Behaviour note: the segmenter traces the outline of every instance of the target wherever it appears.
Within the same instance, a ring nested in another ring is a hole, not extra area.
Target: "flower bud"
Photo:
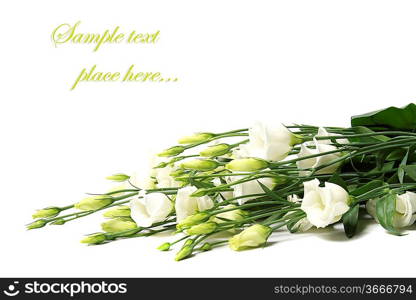
[[[196,235],[207,234],[211,233],[215,231],[217,227],[217,224],[213,222],[206,222],[208,223],[204,223],[192,226],[192,227],[187,230],[187,234],[192,235]]]
[[[79,202],[74,205],[75,208],[81,210],[96,210],[104,207],[112,203],[113,201],[112,197],[107,195],[97,195],[99,196],[94,196],[85,198]]]
[[[48,208],[37,210],[32,216],[33,219],[42,218],[54,217],[60,213],[61,209],[57,207],[48,207]]]
[[[178,140],[178,143],[181,144],[191,144],[196,143],[203,142],[213,137],[215,135],[211,133],[197,133],[191,136],[186,136]]]
[[[37,220],[27,225],[26,226],[26,227],[28,230],[35,229],[43,227],[47,224],[47,221],[43,219],[38,219],[40,220]]]
[[[268,167],[268,162],[264,160],[256,158],[245,158],[241,159],[235,159],[228,163],[225,167],[230,170],[237,171],[247,172],[251,171],[255,171],[264,169]]]
[[[163,157],[168,157],[175,156],[183,152],[186,148],[182,146],[174,146],[170,148],[169,148],[158,154],[158,156]]]
[[[119,182],[123,182],[129,179],[131,177],[129,176],[124,174],[118,173],[120,174],[115,174],[111,176],[106,177],[106,179]]]
[[[229,244],[232,249],[237,251],[260,246],[264,244],[269,236],[272,230],[271,228],[260,224],[256,224],[247,228],[240,233],[236,235],[229,239]]]
[[[209,191],[208,189],[201,188],[199,189],[198,189],[189,196],[194,197],[201,197],[206,195],[210,192]]]
[[[200,152],[200,155],[204,157],[211,157],[220,156],[225,154],[229,152],[231,148],[230,145],[223,143],[221,144],[219,144],[211,146],[205,149]]]
[[[133,221],[129,218],[115,218],[101,224],[103,231],[108,232],[121,232],[138,228],[135,222]]]
[[[223,208],[230,211],[223,212],[216,215],[212,218],[212,221],[217,223],[219,224],[220,223],[232,221],[241,221],[245,219],[248,215],[248,212],[238,209],[236,205],[231,204],[226,206]]]
[[[185,171],[184,169],[179,169],[181,168],[177,169],[171,172],[169,175],[173,177],[177,177],[182,175],[186,172]]]
[[[119,206],[117,206],[108,210],[105,212],[103,214],[104,217],[109,218],[128,217],[130,217],[130,207],[123,205]]]
[[[192,246],[184,246],[177,254],[175,258],[176,261],[179,261],[187,257],[192,254],[193,248]]]
[[[62,219],[58,219],[58,220],[51,222],[50,225],[63,225],[67,222],[66,221]]]
[[[203,251],[208,251],[212,249],[212,245],[209,243],[207,242],[203,244],[200,249]]]
[[[162,251],[166,251],[170,250],[171,244],[167,242],[165,243],[164,243],[157,248],[158,250]]]
[[[189,227],[199,224],[208,220],[210,216],[208,213],[204,213],[202,212],[187,217],[184,219],[179,223],[176,226],[178,230],[182,230]]]
[[[181,167],[185,169],[189,169],[201,171],[207,171],[212,170],[218,167],[219,164],[216,161],[203,159],[193,159],[195,160],[190,160],[185,162],[181,164]]]
[[[186,240],[183,246],[183,247],[192,245],[193,244],[195,240],[190,238]]]
[[[92,244],[99,244],[105,241],[106,239],[106,235],[102,233],[94,233],[96,234],[92,234],[81,240],[81,243]]]

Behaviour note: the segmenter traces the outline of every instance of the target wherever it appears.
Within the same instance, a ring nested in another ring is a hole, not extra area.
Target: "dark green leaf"
[[[388,231],[393,234],[400,235],[400,233],[393,225],[393,219],[396,212],[396,195],[392,193],[390,193],[376,201],[376,212],[377,218],[380,224]]]
[[[416,105],[413,103],[411,103],[406,106],[402,108],[392,107],[377,111],[351,117],[351,126],[364,126],[372,128],[381,127],[385,127],[398,130],[412,130],[416,129]]]
[[[416,180],[416,165],[408,165],[403,168],[405,173],[406,173],[406,175],[410,177],[412,180]]]
[[[366,194],[366,198],[371,198],[372,195],[371,192],[376,189],[385,185],[386,185],[383,181],[379,180],[374,180],[370,182],[357,188],[350,192],[350,195],[355,196],[355,197],[360,196],[364,194]]]
[[[280,201],[286,201],[286,200],[279,196],[274,192],[272,191],[266,186],[259,181],[257,181],[258,183],[266,194],[269,197],[273,200]]]
[[[335,173],[329,178],[328,182],[336,184],[340,186],[346,190],[348,193],[348,188],[346,183],[345,182],[339,175],[340,174]]]
[[[403,181],[405,173],[405,168],[407,164],[408,157],[409,155],[410,147],[409,147],[405,155],[399,165],[398,171],[398,178],[400,183],[403,184]]]
[[[386,136],[382,135],[376,135],[372,136],[364,137],[359,137],[349,138],[350,141],[353,142],[370,143],[374,143],[385,142],[389,140],[390,140],[390,138]],[[362,126],[355,126],[357,127],[352,127],[352,130],[357,134],[362,134],[375,133],[374,131],[366,127]]]
[[[358,204],[355,204],[343,215],[342,219],[346,236],[349,238],[353,237],[356,231],[357,225],[358,224],[359,206]]]

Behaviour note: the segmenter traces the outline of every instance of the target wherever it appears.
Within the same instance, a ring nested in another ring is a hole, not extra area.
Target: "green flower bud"
[[[135,222],[133,221],[129,218],[115,218],[101,224],[103,231],[112,233],[115,232],[121,232],[138,228]]]
[[[106,179],[115,181],[119,182],[123,182],[131,178],[130,177],[130,176],[124,174],[118,173],[120,174],[115,174],[111,176],[106,177]]]
[[[207,171],[212,170],[218,167],[219,164],[216,161],[203,159],[193,159],[195,160],[190,160],[185,162],[181,164],[181,168],[188,169],[196,170],[201,171]]]
[[[196,235],[207,234],[211,233],[215,231],[217,227],[217,224],[213,222],[206,222],[208,223],[204,223],[192,226],[192,227],[187,230],[187,234],[192,235]]]
[[[209,190],[207,189],[201,188],[199,189],[190,195],[192,197],[200,197],[204,196],[209,193]]]
[[[179,261],[187,257],[192,254],[193,248],[192,246],[185,246],[178,252],[175,258],[176,261]]]
[[[234,209],[224,212],[220,213],[216,215],[212,218],[212,221],[217,223],[221,223],[229,221],[241,221],[245,219],[248,215],[248,212],[242,210],[237,208],[237,206],[231,204],[226,206],[225,205],[224,209]]]
[[[157,248],[158,250],[162,251],[166,251],[170,250],[171,244],[169,242],[165,242],[167,243],[164,243]]]
[[[158,168],[164,168],[169,165],[168,164],[167,162],[162,162],[160,163],[156,166],[154,167],[155,169]]]
[[[179,223],[176,226],[178,230],[182,230],[206,221],[209,219],[210,215],[208,213],[204,213],[202,212],[187,217]]]
[[[117,206],[108,210],[107,211],[103,213],[103,216],[107,218],[129,217],[130,217],[130,207],[123,205],[120,206]]]
[[[59,219],[50,223],[52,225],[63,225],[67,222],[66,221],[62,219]]]
[[[173,171],[169,174],[169,175],[173,177],[177,177],[182,175],[186,172],[185,171],[184,169],[178,169]]]
[[[27,225],[26,226],[26,227],[28,230],[35,229],[43,227],[47,224],[47,221],[43,219],[38,219],[40,220],[37,220]]]
[[[75,208],[81,210],[96,210],[104,207],[112,203],[113,201],[112,197],[107,195],[97,195],[99,196],[94,196],[85,198],[79,202],[74,205]]]
[[[201,250],[204,251],[208,251],[212,249],[212,245],[209,243],[207,242],[205,243],[201,246]]]
[[[268,167],[268,162],[264,160],[256,158],[245,158],[241,159],[235,159],[228,163],[225,167],[230,170],[237,171],[247,172],[251,171],[255,171],[264,169]]]
[[[260,224],[255,224],[243,230],[240,234],[235,235],[229,239],[229,244],[232,249],[236,251],[252,248],[258,247],[264,244],[269,236],[272,230],[271,228]]]
[[[203,142],[215,136],[211,133],[197,133],[191,136],[186,136],[178,140],[178,143],[181,144],[191,144],[196,143]]]
[[[169,148],[158,154],[158,156],[163,157],[168,157],[175,156],[183,152],[186,148],[182,146],[174,146],[170,148]]]
[[[221,144],[219,144],[211,146],[205,149],[200,152],[200,155],[204,157],[211,157],[220,156],[225,154],[229,152],[231,148],[230,145],[223,143]]]
[[[190,239],[192,238],[188,239],[187,239],[184,244],[183,247],[192,245],[194,243],[194,239]]]
[[[37,210],[32,216],[33,219],[42,218],[54,217],[60,213],[61,209],[57,207],[48,207],[48,208]]]
[[[94,233],[96,234],[92,234],[81,240],[81,243],[92,244],[99,244],[105,241],[106,241],[106,235],[102,233]]]

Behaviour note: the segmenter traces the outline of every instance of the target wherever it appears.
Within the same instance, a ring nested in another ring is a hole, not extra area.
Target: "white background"
[[[111,186],[103,177],[114,173],[140,170],[150,151],[172,145],[177,137],[200,130],[222,131],[249,126],[255,120],[272,118],[276,121],[348,126],[350,116],[392,105],[401,106],[414,101],[416,93],[416,3],[412,1],[333,1],[122,1],[1,1],[0,3],[0,128],[1,133],[0,160],[1,205],[0,210],[0,276],[352,276],[415,276],[414,231],[403,237],[387,235],[381,227],[370,223],[360,235],[351,240],[345,238],[341,228],[294,235],[282,233],[273,236],[274,244],[266,248],[236,253],[225,247],[178,263],[173,261],[174,252],[163,253],[154,249],[172,236],[125,240],[101,246],[88,247],[78,242],[82,235],[98,231],[102,216],[94,216],[60,227],[49,227],[35,231],[24,231],[33,210],[50,205],[62,205],[78,201],[87,192],[103,192]],[[160,40],[156,45],[104,45],[94,53],[91,45],[61,45],[55,48],[51,40],[51,32],[59,24],[81,21],[80,32],[98,32],[120,26],[121,31],[161,31]],[[178,83],[82,83],[73,91],[68,90],[81,69],[95,64],[102,71],[124,71],[133,63],[138,71],[156,71],[179,77]]]

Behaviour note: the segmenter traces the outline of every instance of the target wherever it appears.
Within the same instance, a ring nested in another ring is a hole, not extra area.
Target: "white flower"
[[[135,172],[130,175],[130,177],[129,181],[132,185],[141,189],[147,190],[148,189],[153,189],[156,187],[156,183],[154,178],[154,174],[153,170],[150,170],[146,172]]]
[[[287,199],[289,202],[296,203],[300,202],[301,200],[298,195],[295,194],[287,196]]]
[[[232,186],[233,190],[233,197],[237,197],[255,194],[264,194],[264,191],[258,182],[260,182],[268,188],[273,189],[276,184],[272,178],[264,177],[266,178],[261,178],[256,180],[252,180],[237,184]],[[257,198],[259,196],[253,196],[251,197],[247,197],[241,198],[237,200],[238,204],[241,205],[250,200]],[[230,183],[242,179],[246,176],[229,176],[228,179]]]
[[[167,167],[154,169],[156,171],[155,172],[154,176],[157,182],[156,186],[158,187],[156,188],[167,188],[176,187],[180,186],[180,182],[176,181],[174,177],[170,176],[171,173],[177,169],[171,166],[165,166]]]
[[[407,192],[401,195],[397,195],[396,200],[396,213],[393,218],[393,226],[396,228],[401,228],[409,226],[413,224],[416,220],[416,193],[407,191]],[[378,199],[369,199],[366,204],[366,208],[369,214],[375,218],[378,223],[376,215],[376,203]]]
[[[240,149],[235,151],[234,153],[238,158],[251,157],[261,158],[266,160],[279,161],[285,158],[291,150],[293,145],[299,143],[300,139],[281,124],[268,124],[257,122],[249,130],[249,142],[240,146]]]
[[[319,127],[318,131],[316,135],[317,136],[321,137],[336,136],[340,136],[340,134],[330,133],[323,127]],[[346,139],[336,139],[335,141],[339,144],[347,144],[349,141]],[[330,139],[326,139],[324,140],[318,140],[318,143],[321,144],[330,144],[332,143]]]
[[[143,191],[139,192],[139,197],[135,198],[130,201],[131,218],[135,221],[138,226],[144,227],[148,227],[155,223],[159,222],[164,221],[171,212],[173,208],[173,204],[164,193],[151,193],[147,194]]]
[[[332,183],[326,182],[324,187],[319,187],[319,179],[315,179],[310,181],[304,182],[304,197],[300,208],[305,212],[310,223],[319,228],[332,224],[340,220],[343,214],[349,210],[348,202],[349,200],[349,194],[340,186]]]
[[[297,161],[296,163],[299,169],[313,168],[313,169],[336,160],[342,156],[342,152],[337,152],[329,154],[324,154],[320,156],[301,160]],[[334,145],[322,144],[314,139],[315,149],[308,148],[305,143],[301,144],[301,149],[297,156],[298,158],[302,158],[311,155],[320,154],[338,149]],[[333,173],[337,170],[341,163],[342,162],[338,162],[318,170],[315,174],[329,174]],[[310,174],[310,171],[302,171],[300,175],[306,175]]]
[[[175,204],[175,208],[176,212],[177,222],[183,221],[186,217],[196,214],[195,213],[203,211],[212,208],[214,204],[211,198],[207,196],[199,197],[191,197],[190,195],[198,189],[189,185],[178,190],[176,197]]]

